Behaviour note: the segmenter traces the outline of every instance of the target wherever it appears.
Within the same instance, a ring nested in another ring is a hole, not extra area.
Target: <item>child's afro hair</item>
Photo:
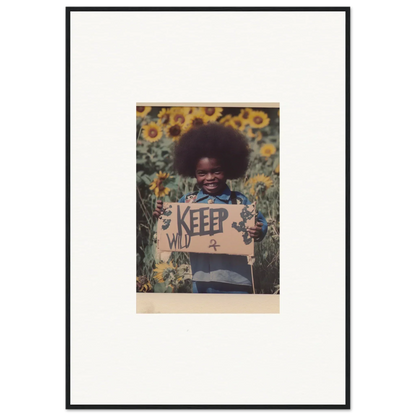
[[[201,158],[215,158],[219,161],[227,179],[236,179],[244,176],[248,166],[249,158],[249,147],[246,139],[244,135],[230,126],[227,127],[217,123],[211,123],[198,127],[192,128],[182,136],[175,149],[174,160],[174,167],[180,175],[187,177],[195,177],[196,165]]]

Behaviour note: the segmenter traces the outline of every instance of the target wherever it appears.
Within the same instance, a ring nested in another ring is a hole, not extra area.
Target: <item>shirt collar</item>
[[[217,198],[224,202],[228,202],[231,196],[231,192],[228,186],[226,185],[223,191],[220,195],[215,195],[215,196],[205,193],[202,188],[198,193],[195,202],[201,202],[206,199],[210,197],[213,198]]]

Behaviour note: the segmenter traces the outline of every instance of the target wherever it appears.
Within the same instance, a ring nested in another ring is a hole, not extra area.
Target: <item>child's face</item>
[[[207,194],[214,195],[221,194],[224,189],[226,185],[226,178],[223,170],[219,162],[216,158],[201,158],[198,162],[196,166],[196,170],[195,174],[197,181],[199,187],[204,190]]]

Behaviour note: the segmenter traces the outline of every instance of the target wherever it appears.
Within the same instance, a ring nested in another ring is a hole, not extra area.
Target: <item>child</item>
[[[245,138],[238,130],[215,123],[211,123],[190,130],[183,135],[175,149],[174,167],[180,175],[187,177],[195,177],[200,190],[183,196],[178,202],[183,203],[252,204],[243,194],[237,192],[231,192],[226,183],[227,179],[236,179],[244,176],[248,166],[249,156],[249,148]],[[192,284],[193,293],[253,293],[251,269],[246,256],[219,254],[190,253],[191,266],[193,275]],[[263,239],[267,231],[267,222],[259,211],[255,226],[248,228],[249,234],[257,243]],[[157,219],[161,215],[162,201],[157,201],[157,206],[153,214]]]

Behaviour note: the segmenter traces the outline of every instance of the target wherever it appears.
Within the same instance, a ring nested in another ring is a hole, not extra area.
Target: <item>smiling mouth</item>
[[[218,183],[211,183],[203,185],[208,189],[214,189],[218,187]]]

